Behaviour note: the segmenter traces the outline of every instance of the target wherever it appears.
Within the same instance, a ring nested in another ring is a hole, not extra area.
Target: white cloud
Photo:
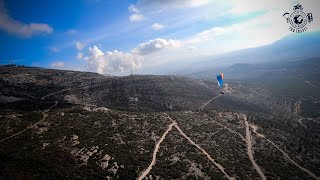
[[[22,37],[30,37],[34,35],[41,34],[49,34],[53,32],[53,28],[48,25],[49,24],[39,23],[33,23],[33,22],[28,24],[21,22],[12,18],[7,12],[4,5],[4,1],[0,0],[0,30],[4,31],[8,33]]]
[[[290,26],[282,16],[282,14],[287,11],[280,8],[281,6],[285,9],[283,5],[278,7],[277,4],[267,5],[272,9],[255,18],[250,19],[246,21],[222,27],[214,27],[196,34],[180,40],[181,44],[182,44],[186,47],[190,46],[197,47],[197,53],[204,55],[212,55],[230,52],[231,51],[262,46],[265,45],[270,44],[292,33],[289,29]],[[320,30],[319,21],[315,20],[306,26],[308,26],[308,31]],[[285,5],[291,13],[293,7],[291,3]],[[307,8],[307,4],[304,5],[304,10],[309,12],[313,12],[312,9]],[[246,10],[252,13],[256,10],[250,8]],[[188,51],[183,54],[188,56]],[[260,5],[252,5],[252,7],[256,7]],[[239,11],[236,13],[240,13],[240,9]]]
[[[155,30],[160,30],[164,28],[164,25],[163,25],[159,23],[154,23],[153,25],[152,23],[152,28]]]
[[[209,0],[189,0],[187,1],[186,2],[186,6],[192,7],[196,7],[205,5],[209,3],[211,1]]]
[[[82,50],[85,46],[85,44],[80,42],[81,41],[77,41],[75,45],[77,50]]]
[[[167,50],[174,49],[180,46],[180,42],[172,39],[167,40],[159,38],[143,43],[139,44],[136,48],[132,49],[129,53],[118,51],[117,50],[104,52],[100,50],[97,46],[89,47],[88,55],[84,57],[83,53],[77,53],[77,58],[85,61],[89,68],[88,70],[97,72],[103,74],[118,74],[122,72],[128,71],[132,68],[133,69],[137,69],[141,67],[144,60],[147,55],[152,55],[156,52],[167,49]]]
[[[69,29],[71,30],[67,30],[66,33],[69,35],[73,35],[77,33],[78,33],[78,31],[74,29]]]
[[[54,47],[49,47],[49,50],[53,52],[59,52],[61,50],[59,48],[52,46]]]
[[[138,14],[134,13],[135,14],[131,14],[129,17],[129,20],[132,22],[139,22],[145,19],[145,18],[142,14]]]
[[[84,56],[83,53],[79,52],[78,54],[77,52],[77,59],[81,60],[81,58],[82,60]]]
[[[213,56],[217,54],[226,53],[236,50],[266,45],[278,40],[291,33],[288,29],[290,26],[281,15],[285,12],[292,12],[292,1],[288,0],[281,2],[270,0],[270,3],[265,0],[256,0],[259,2],[254,2],[246,0],[240,2],[236,0],[211,2],[207,1],[193,1],[187,0],[183,1],[173,0],[138,0],[138,3],[129,7],[128,10],[132,16],[130,20],[134,22],[140,21],[145,18],[145,21],[127,26],[123,29],[115,28],[115,37],[130,37],[134,36],[145,37],[152,37],[154,32],[149,30],[156,29],[161,29],[163,25],[171,25],[165,27],[167,33],[162,36],[170,38],[181,37],[181,39],[171,40],[158,38],[137,45],[130,51],[123,52],[117,51],[111,51],[112,55],[107,55],[107,53],[101,51],[102,55],[92,59],[103,59],[98,61],[90,60],[91,63],[95,62],[95,71],[111,73],[122,70],[108,63],[110,58],[116,56],[122,59],[126,59],[122,54],[127,54],[133,57],[139,57],[144,59],[141,69],[145,69],[148,64],[152,67],[157,67],[155,64],[176,62],[177,60],[186,61],[189,57],[190,61],[201,59],[196,57]],[[307,25],[310,31],[314,29],[312,27],[320,24],[317,17],[320,11],[316,10],[319,6],[314,5],[308,8],[308,3],[302,3],[305,12],[312,12],[314,16],[314,22]],[[212,24],[223,22],[224,25],[219,27],[211,27],[204,31],[200,32],[201,27],[197,26],[198,22]],[[83,56],[93,57],[93,55],[85,55]],[[123,23],[122,25],[116,27],[124,27]],[[100,54],[98,51],[93,54]],[[106,70],[110,67],[115,67],[108,70]],[[193,35],[189,32],[195,32]],[[229,24],[234,22],[236,24]]]
[[[59,61],[55,61],[57,62],[53,62],[51,65],[52,68],[59,69],[63,68],[65,64],[63,63],[65,62]]]
[[[241,48],[255,47],[264,45],[269,44],[281,39],[290,34],[294,34],[289,30],[290,24],[287,23],[285,18],[281,15],[287,11],[292,12],[293,5],[292,2],[294,1],[290,1],[285,4],[279,3],[279,7],[277,4],[269,5],[270,10],[265,14],[253,19],[249,20],[248,21],[227,27],[228,30],[244,39],[243,44],[242,43]],[[307,25],[309,31],[313,31],[320,30],[320,19],[316,20]],[[315,16],[316,11],[313,12],[311,6],[304,2],[303,6],[305,12],[312,12]],[[319,4],[320,6],[320,1],[314,1],[313,5]]]
[[[134,5],[130,5],[128,8],[129,12],[134,13],[140,13],[140,10]]]
[[[276,0],[254,0],[256,1],[248,0],[240,0],[242,1],[236,0],[232,0],[230,3],[232,7],[228,12],[232,14],[240,14],[247,13],[264,10],[270,11],[271,10],[280,10],[278,9],[285,10],[291,10],[292,8],[293,3],[295,3],[298,1],[296,0],[280,0],[282,1]]]
[[[144,20],[145,18],[143,14],[141,14],[139,9],[134,5],[130,5],[128,8],[129,12],[132,13],[129,17],[129,20],[132,22],[139,22]]]
[[[104,53],[96,46],[94,46],[89,48],[89,56],[84,58],[84,59],[88,64],[89,70],[92,70],[102,74],[121,72],[127,71],[131,69],[139,68],[144,58],[142,56],[135,54],[130,53],[126,53],[119,51],[116,50],[112,51],[108,51]]]
[[[178,47],[180,46],[180,42],[175,40],[169,39],[168,41],[164,39],[158,38],[149,41],[145,43],[141,43],[137,48],[133,49],[133,52],[138,54],[143,55],[149,54],[169,47]]]
[[[212,40],[216,37],[222,35],[228,31],[231,31],[228,29],[226,29],[222,27],[213,27],[213,28],[206,30],[196,34],[197,35],[191,36],[191,37],[184,40],[183,43],[184,44],[192,44],[199,43],[207,41]]]
[[[149,7],[160,8],[167,8],[165,9],[172,8],[180,8],[197,7],[202,6],[207,4],[211,2],[209,1],[213,1],[211,0],[173,0],[139,0],[137,3],[138,6],[142,7],[146,7],[151,8]]]

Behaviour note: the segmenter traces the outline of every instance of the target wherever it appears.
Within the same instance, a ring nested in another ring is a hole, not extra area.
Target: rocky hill
[[[177,76],[134,75],[123,77],[115,77],[86,72],[67,71],[16,66],[0,66],[0,179],[168,179],[319,179],[320,175],[319,147],[320,142],[319,125],[319,98],[310,95],[302,98],[297,96],[278,96],[263,86],[257,84],[253,85],[228,81],[223,89],[224,95],[220,93],[213,81],[203,81]],[[317,88],[308,84],[308,88]]]
[[[37,102],[41,104],[58,100],[68,104],[76,104],[102,106],[112,109],[128,111],[150,111],[195,110],[199,108],[203,102],[216,95],[220,91],[214,89],[201,81],[183,77],[175,76],[134,75],[121,77],[104,76],[94,73],[66,71],[52,70],[48,70],[36,68],[24,67],[13,67],[8,66],[0,68],[1,78],[1,84],[2,101],[18,101],[24,104],[33,104],[29,102]],[[18,107],[21,108],[20,104]]]

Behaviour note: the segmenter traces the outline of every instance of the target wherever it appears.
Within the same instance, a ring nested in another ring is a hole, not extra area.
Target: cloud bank
[[[171,39],[167,40],[159,38],[157,38],[144,43],[142,43],[139,45],[134,50],[133,48],[133,52],[141,55],[145,55],[150,54],[154,52],[162,50],[166,48],[173,47],[179,47],[180,45],[179,41],[173,40]]]
[[[160,8],[178,8],[193,7],[197,7],[205,5],[209,3],[211,1],[209,0],[171,0],[140,0],[137,2],[137,6],[142,7],[146,7],[151,8],[155,7]]]
[[[44,34],[49,34],[53,32],[53,28],[47,24],[41,23],[24,23],[14,19],[8,14],[6,8],[5,10],[4,1],[0,0],[0,30],[20,37],[30,37],[35,35]]]
[[[108,51],[104,52],[97,47],[98,46],[89,47],[87,56],[84,57],[83,53],[77,55],[77,58],[84,60],[87,64],[89,69],[88,70],[96,72],[102,74],[109,74],[129,71],[132,69],[136,69],[140,68],[145,58],[145,56],[165,49],[171,48],[175,48],[180,46],[179,42],[171,39],[167,40],[159,38],[143,43],[139,44],[136,48],[133,49],[129,52],[124,52],[116,50],[112,51]]]
[[[139,55],[130,53],[126,53],[119,51],[116,50],[112,51],[103,52],[96,46],[92,46],[94,47],[89,47],[89,51],[88,52],[89,56],[82,58],[87,62],[89,69],[89,70],[97,72],[101,74],[108,74],[118,72],[122,72],[132,69],[130,68],[135,69],[140,67],[143,60],[143,57]]]
[[[160,30],[164,28],[164,25],[163,25],[159,23],[154,23],[153,25],[152,23],[152,28],[155,30]]]
[[[57,62],[53,62],[51,65],[52,68],[59,69],[63,68],[65,64],[63,63],[65,62],[59,61],[55,61]]]
[[[131,14],[129,17],[129,20],[132,22],[139,22],[145,19],[145,18],[142,14],[138,14],[134,13],[135,14]]]
[[[85,46],[85,44],[80,42],[81,41],[77,41],[75,45],[77,50],[82,50]]]

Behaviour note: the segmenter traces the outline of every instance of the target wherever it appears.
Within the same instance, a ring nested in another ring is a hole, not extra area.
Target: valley
[[[318,118],[313,116],[319,111],[315,109],[310,113],[309,104],[319,103],[318,97],[290,97],[276,96],[268,89],[262,86],[243,84],[243,82],[227,81],[224,87],[224,95],[220,94],[219,90],[213,81],[205,81],[178,76],[162,76],[134,75],[122,77],[113,77],[92,73],[6,66],[1,68],[1,95],[0,173],[1,179],[11,178],[39,178],[43,179],[54,178],[89,179],[279,179],[319,179],[319,171],[320,163]]]

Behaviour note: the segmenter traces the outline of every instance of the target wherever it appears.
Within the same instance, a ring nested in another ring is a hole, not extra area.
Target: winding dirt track
[[[55,104],[46,110],[42,112],[43,116],[43,118],[39,121],[35,123],[20,131],[14,134],[12,134],[12,135],[1,140],[0,139],[0,143],[12,138],[13,138],[35,127],[46,119],[48,115],[45,113],[47,112],[54,107],[57,106],[58,102],[57,100],[55,103]]]
[[[42,97],[41,96],[41,100],[46,100],[44,99],[53,95],[67,91],[71,90],[71,88],[66,88],[68,89],[64,89],[50,94],[46,95]]]
[[[193,141],[192,141],[190,137],[189,137],[182,131],[178,125],[175,125],[176,128],[182,136],[186,138],[189,142],[191,144],[198,148],[203,154],[207,156],[208,160],[209,160],[217,167],[218,167],[219,170],[230,180],[236,180],[234,179],[236,178],[232,177],[225,172],[225,168],[220,164],[215,161],[208,153],[197,144]]]
[[[171,131],[174,126],[182,136],[188,140],[188,142],[198,148],[208,159],[210,161],[230,180],[235,180],[235,178],[227,174],[224,167],[220,164],[215,161],[208,153],[197,144],[189,137],[184,133],[178,125],[177,122],[172,119],[166,114],[167,118],[171,120],[172,122],[168,127],[167,129],[160,139],[156,144],[153,154],[153,157],[151,162],[147,168],[142,172],[138,178],[138,180],[141,180],[147,176],[156,162],[156,156],[159,150],[160,146],[160,145],[165,138],[167,134]]]
[[[312,121],[318,123],[320,123],[320,122],[310,118],[301,118],[298,120],[299,122],[303,127],[307,128],[307,126],[302,123],[302,120],[307,120]]]
[[[315,85],[308,81],[305,81],[306,83],[315,88],[319,88],[319,87]]]
[[[169,126],[168,128],[157,143],[156,144],[156,145],[154,149],[152,160],[151,162],[145,171],[143,171],[143,172],[138,178],[138,180],[141,180],[147,176],[151,170],[153,166],[156,162],[156,157],[160,147],[160,145],[165,138],[167,134],[168,134],[170,130],[171,131],[173,126],[176,125],[176,122],[172,122]]]
[[[240,136],[243,141],[248,141],[242,136],[244,135],[242,135],[238,132],[237,132],[226,126],[212,119],[210,120],[212,121],[216,124],[222,127],[224,128],[222,129],[226,129],[230,132],[234,134],[236,134]]]
[[[29,126],[26,128],[10,136],[0,140],[0,143],[17,136],[25,132],[30,129],[31,129],[35,127],[39,124],[45,120],[48,115],[45,113],[47,112],[54,107],[57,106],[58,102],[57,100],[54,105],[42,112],[43,116],[43,118],[41,120],[34,124]],[[48,94],[40,98],[41,100],[45,100],[46,98],[63,92],[72,90],[72,88],[69,88],[65,89]],[[87,87],[96,83],[92,83],[78,87],[77,88]],[[77,75],[77,77],[83,74],[85,73],[81,73]],[[32,95],[31,97],[33,97]]]
[[[286,159],[294,165],[315,179],[320,180],[316,175],[309,170],[303,167],[298,164],[286,153],[278,146],[273,142],[267,138],[264,135],[257,132],[258,127],[253,124],[249,124],[245,115],[243,115],[246,127],[246,139],[239,133],[216,121],[212,120],[214,122],[225,129],[226,129],[232,133],[239,135],[247,144],[247,153],[252,164],[255,169],[261,178],[261,179],[265,180],[267,179],[260,167],[256,162],[253,155],[252,143],[251,134],[250,127],[254,134],[258,137],[264,139],[271,144],[283,154]],[[172,127],[175,127],[183,137],[187,139],[189,143],[193,145],[199,149],[207,158],[209,160],[230,180],[236,179],[227,174],[224,167],[220,164],[215,161],[209,154],[184,133],[175,121],[170,118],[167,114],[164,115],[173,122],[169,126],[167,130],[160,139],[156,145],[155,149],[153,153],[153,158],[150,164],[146,170],[140,175],[138,179],[141,180],[148,175],[156,161],[156,156],[159,149],[161,143],[165,138],[168,133],[172,130]],[[200,111],[209,104],[213,100],[218,98],[223,95],[219,94],[203,104],[200,108]],[[305,127],[306,127],[301,121],[306,118],[303,118],[298,121]],[[311,120],[320,123],[320,122],[316,121],[312,119],[306,119]],[[226,93],[230,92],[229,89]],[[311,85],[308,81],[307,83]]]
[[[313,173],[309,170],[303,167],[298,164],[292,159],[291,159],[287,153],[286,153],[281,149],[273,142],[266,138],[263,138],[266,140],[271,144],[283,154],[290,162],[300,169],[308,174],[312,177],[317,180],[320,180],[320,177],[318,177]]]
[[[257,133],[256,130],[259,129],[255,126],[256,127],[254,131],[253,132],[259,137],[264,139],[271,144],[282,153],[285,158],[294,165],[309,175],[313,178],[317,180],[320,180],[320,177],[318,177],[313,173],[309,170],[301,166],[292,159],[291,159],[289,155],[273,142],[267,138],[266,139],[265,135]],[[253,126],[252,124],[251,126]]]
[[[249,158],[251,162],[255,169],[263,180],[266,180],[267,179],[260,167],[256,162],[253,155],[252,142],[250,130],[250,128],[249,124],[245,115],[243,115],[245,121],[246,127],[246,137],[247,151]]]

